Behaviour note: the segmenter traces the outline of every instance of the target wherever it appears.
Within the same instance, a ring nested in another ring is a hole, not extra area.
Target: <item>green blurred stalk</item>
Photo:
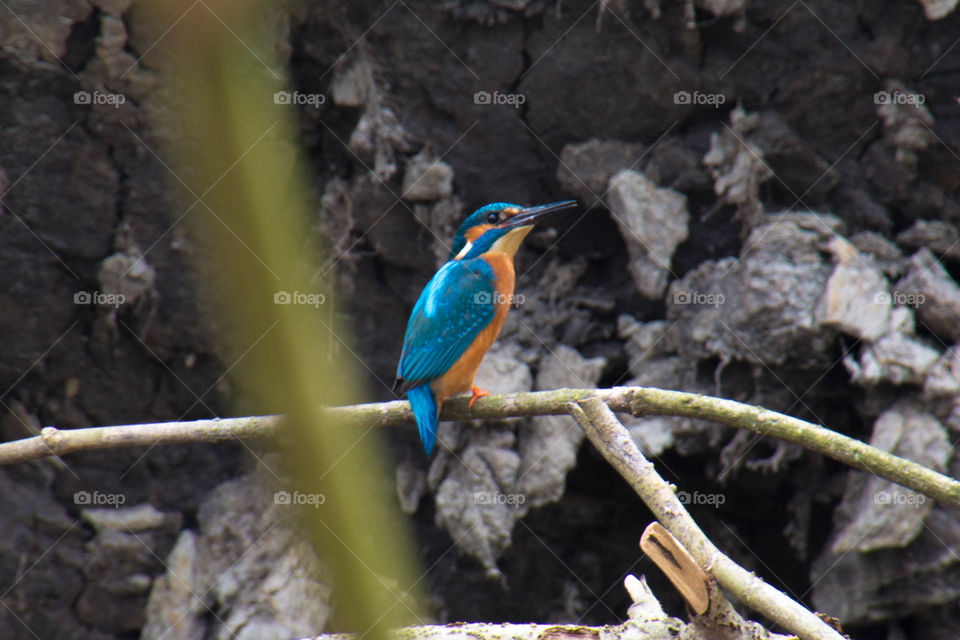
[[[387,466],[377,445],[378,431],[337,424],[321,414],[320,406],[359,401],[358,379],[348,355],[324,326],[336,316],[324,307],[273,304],[276,291],[323,293],[329,305],[333,297],[310,279],[319,262],[310,242],[307,193],[294,122],[296,107],[274,104],[274,92],[284,89],[281,57],[285,4],[268,6],[252,0],[210,0],[206,3],[158,2],[137,12],[165,27],[181,19],[163,38],[152,58],[164,69],[161,91],[167,97],[155,120],[173,169],[185,185],[188,204],[202,194],[202,202],[189,213],[192,243],[211,280],[209,294],[221,303],[214,308],[238,363],[234,372],[242,388],[252,390],[261,406],[288,414],[288,439],[296,444],[286,458],[293,480],[291,490],[325,495],[324,505],[300,510],[311,541],[334,574],[338,626],[375,640],[386,639],[385,629],[420,619],[410,603],[417,602],[410,539],[394,501],[386,498],[391,482],[383,476]]]

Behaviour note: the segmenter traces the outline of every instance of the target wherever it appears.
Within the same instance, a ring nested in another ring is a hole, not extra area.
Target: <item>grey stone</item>
[[[533,378],[528,365],[522,360],[519,346],[514,343],[495,343],[484,357],[478,369],[475,384],[479,388],[487,390],[494,395],[532,390]]]
[[[862,255],[847,241],[837,236],[830,243],[829,247],[834,256],[835,266],[816,311],[817,322],[870,342],[874,341],[886,333],[890,325],[891,301],[886,280],[870,258]]]
[[[267,637],[300,637],[314,635],[323,630],[331,613],[331,590],[323,567],[310,547],[296,539],[281,510],[290,508],[276,500],[261,478],[250,475],[226,482],[215,489],[201,505],[198,514],[199,532],[183,531],[167,562],[168,574],[158,579],[151,594],[142,639],[152,640],[171,636],[167,631],[174,623],[184,638],[255,638],[257,632],[267,633]]]
[[[342,64],[336,67],[331,85],[331,91],[333,102],[339,106],[352,107],[360,107],[365,105],[371,92],[375,90],[370,63],[363,59],[357,58],[348,63]]]
[[[574,465],[583,433],[570,418],[562,416],[544,416],[520,423],[516,434],[509,423],[488,421],[478,428],[456,426],[440,433],[447,441],[431,467],[428,482],[436,491],[436,518],[439,525],[446,529],[462,551],[477,559],[492,578],[501,576],[496,561],[510,544],[514,525],[529,509],[558,499],[563,493],[566,474]],[[595,386],[605,363],[602,358],[585,359],[573,349],[560,345],[542,362],[536,385],[542,389]],[[508,346],[496,352],[485,383],[493,393],[499,392],[490,382],[507,386],[502,390],[513,392],[530,389],[529,369],[521,360],[515,346]]]
[[[926,18],[931,21],[939,20],[945,17],[954,11],[958,3],[958,0],[918,0],[923,7]]]
[[[123,531],[132,531],[136,532],[161,527],[167,520],[167,516],[148,503],[128,507],[85,509],[81,510],[81,516],[97,530],[111,529]]]
[[[565,190],[575,194],[587,206],[600,202],[607,190],[610,178],[622,169],[633,168],[644,152],[644,145],[615,141],[592,139],[585,142],[564,145],[557,168],[557,178]]]
[[[914,307],[918,318],[930,331],[951,344],[960,339],[960,289],[947,272],[928,249],[923,248],[911,257],[907,274],[896,286],[894,292],[894,303],[900,298],[902,304]]]
[[[675,326],[676,337],[673,341],[681,355],[688,359],[697,360],[717,356],[723,359],[732,358],[759,364],[780,364],[789,361],[806,366],[826,360],[833,343],[834,333],[816,321],[815,310],[824,293],[832,268],[824,261],[820,247],[828,232],[823,223],[829,216],[806,214],[802,219],[810,223],[811,229],[802,228],[797,220],[783,220],[757,226],[748,237],[740,258],[706,262],[671,284],[667,300],[667,321]]]
[[[451,196],[453,189],[452,185],[454,174],[453,168],[448,164],[440,160],[434,159],[425,152],[421,152],[408,161],[404,175],[402,189],[403,199],[414,202],[434,202]]]
[[[687,238],[689,218],[686,197],[672,190],[660,188],[642,174],[631,170],[622,170],[610,179],[607,204],[619,227],[630,254],[629,270],[641,294],[650,299],[660,299],[668,280],[672,258],[676,247]]]
[[[901,333],[889,333],[872,344],[864,346],[857,362],[850,354],[844,359],[844,363],[851,375],[852,382],[866,386],[874,386],[884,382],[899,385],[910,384],[919,385],[924,382],[927,372],[939,358],[939,352],[915,338]]]
[[[629,359],[629,370],[635,375],[639,375],[638,371],[647,363],[666,355],[669,350],[669,342],[666,337],[671,327],[664,321],[660,320],[642,323],[631,316],[624,314],[619,316],[617,321],[618,335],[621,339],[625,340],[624,347]]]
[[[577,453],[584,436],[582,429],[569,416],[537,416],[531,420],[529,426],[521,426],[519,434],[519,450],[521,457],[521,464],[518,489],[526,498],[524,505],[528,509],[559,500],[564,492],[566,474],[575,466]],[[584,359],[576,350],[564,345],[559,345],[552,353],[541,361],[535,388],[542,390],[569,388],[594,388],[597,384],[607,361],[603,358]]]
[[[933,505],[933,501],[920,494],[874,475],[866,476],[858,472],[852,472],[849,477],[847,490],[838,509],[849,520],[840,530],[832,544],[832,553],[841,554],[854,549],[865,554],[883,548],[904,547],[914,540],[921,531],[925,519]],[[901,402],[877,418],[870,444],[874,447],[914,461],[924,466],[940,471],[944,470],[952,451],[945,428],[919,406],[908,402]]]
[[[924,248],[930,249],[933,253],[953,259],[960,259],[960,232],[955,225],[941,220],[916,220],[912,226],[897,235],[896,240],[898,244],[910,250],[915,251]]]

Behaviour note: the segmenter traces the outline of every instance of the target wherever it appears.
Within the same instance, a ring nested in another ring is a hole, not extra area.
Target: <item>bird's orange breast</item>
[[[438,404],[448,397],[471,390],[480,363],[488,350],[501,331],[512,303],[515,286],[515,273],[513,263],[513,257],[503,253],[493,253],[480,256],[491,268],[494,274],[495,297],[493,301],[494,307],[494,317],[486,327],[481,330],[464,352],[445,373],[431,383],[431,387],[435,394]]]

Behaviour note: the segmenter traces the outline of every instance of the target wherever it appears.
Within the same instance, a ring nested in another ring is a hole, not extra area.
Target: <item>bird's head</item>
[[[490,203],[478,209],[465,219],[458,229],[449,255],[448,260],[463,256],[465,246],[474,242],[487,231],[528,214],[540,210],[540,214],[575,206],[575,201],[564,201],[536,207],[524,207],[520,205],[502,202]]]
[[[480,208],[465,220],[458,231],[451,254],[450,259],[459,259],[472,258],[493,250],[515,255],[522,241],[531,230],[534,224],[545,215],[576,206],[576,201],[569,200],[531,207],[527,207],[506,203],[493,203]]]

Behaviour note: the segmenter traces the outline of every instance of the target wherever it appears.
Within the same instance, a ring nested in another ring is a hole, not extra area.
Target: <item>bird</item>
[[[434,447],[439,413],[445,398],[471,390],[470,407],[488,392],[474,386],[475,375],[482,359],[502,328],[512,302],[515,284],[514,256],[535,223],[545,215],[576,206],[576,201],[570,200],[529,207],[503,202],[491,203],[476,210],[459,227],[447,262],[443,264],[421,292],[408,320],[394,388],[408,397],[425,453],[430,456]]]

